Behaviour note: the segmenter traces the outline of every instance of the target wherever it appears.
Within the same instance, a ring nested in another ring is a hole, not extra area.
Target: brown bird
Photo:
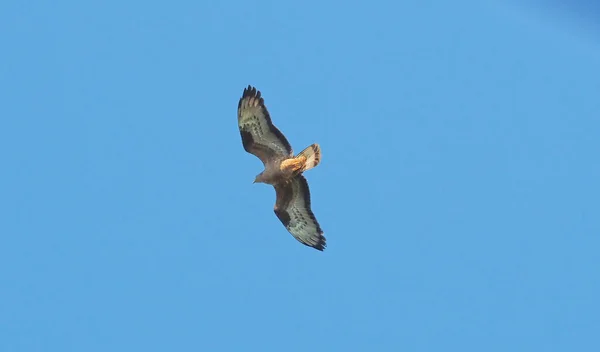
[[[243,146],[246,151],[258,157],[264,163],[264,171],[256,176],[254,183],[266,183],[274,186],[276,193],[276,202],[274,208],[274,212],[289,232],[300,242],[321,251],[326,247],[326,239],[311,209],[310,193],[307,181],[302,173],[318,165],[321,158],[321,152],[318,144],[312,144],[294,157],[292,148],[286,138],[273,124],[260,92],[248,85],[238,103],[238,124],[242,139]]]

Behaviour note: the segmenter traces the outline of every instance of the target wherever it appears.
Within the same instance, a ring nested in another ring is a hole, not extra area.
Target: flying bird
[[[238,124],[244,150],[258,157],[264,163],[264,170],[256,176],[254,183],[263,183],[273,185],[277,194],[274,209],[275,214],[290,233],[300,242],[321,251],[326,247],[326,238],[311,209],[310,193],[307,181],[302,173],[317,166],[321,159],[320,145],[314,143],[295,156],[291,146],[284,135],[273,124],[260,92],[256,88],[249,85],[243,92],[238,104]]]

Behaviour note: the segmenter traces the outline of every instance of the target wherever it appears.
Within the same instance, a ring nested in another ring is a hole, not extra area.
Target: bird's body
[[[295,156],[289,143],[285,137],[273,124],[260,93],[255,88],[248,86],[244,91],[238,105],[238,124],[244,148],[247,152],[255,155],[263,162],[264,171],[257,175],[254,182],[273,185],[276,191],[276,201],[274,212],[287,229],[297,240],[306,245],[321,250],[325,249],[326,241],[322,231],[311,209],[308,184],[302,173],[318,165],[321,158],[321,152],[318,144],[313,144]]]
[[[267,165],[265,165],[265,170],[256,177],[255,182],[266,183],[274,186],[278,184],[288,182],[296,176],[303,172],[316,166],[320,160],[320,148],[317,144],[313,144],[295,157],[291,156],[282,158],[278,158],[268,161]]]

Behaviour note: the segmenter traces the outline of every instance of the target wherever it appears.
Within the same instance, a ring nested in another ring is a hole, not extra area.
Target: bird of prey
[[[313,144],[295,156],[291,146],[284,135],[273,124],[260,92],[256,88],[249,85],[243,92],[238,104],[238,124],[243,146],[246,151],[258,157],[264,163],[264,170],[256,176],[254,183],[264,183],[274,186],[276,193],[274,212],[285,227],[297,240],[303,244],[321,251],[326,247],[326,238],[311,209],[310,193],[307,181],[302,173],[318,165],[321,158],[321,152],[318,144]]]

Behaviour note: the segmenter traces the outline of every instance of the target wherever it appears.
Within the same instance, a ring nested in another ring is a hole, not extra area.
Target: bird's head
[[[252,182],[255,183],[264,183],[264,181],[262,177],[263,175],[263,173],[261,173],[256,176],[254,181]]]

